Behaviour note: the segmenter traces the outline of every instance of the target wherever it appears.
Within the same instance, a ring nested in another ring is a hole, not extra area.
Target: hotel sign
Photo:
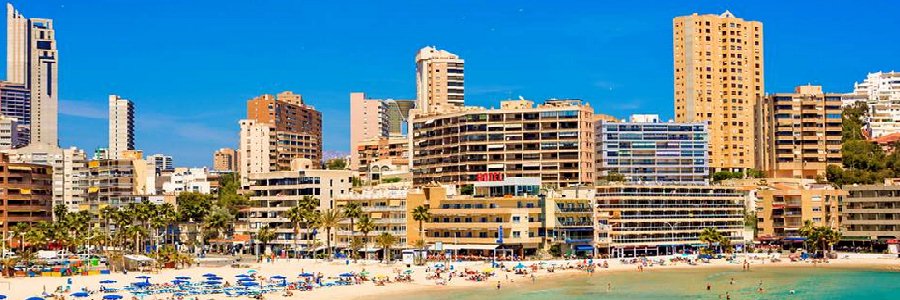
[[[504,174],[500,172],[484,172],[486,173],[481,173],[477,174],[476,181],[503,181],[504,179]]]

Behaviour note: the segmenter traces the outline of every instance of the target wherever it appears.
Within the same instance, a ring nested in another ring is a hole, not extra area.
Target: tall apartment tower
[[[416,55],[417,108],[419,113],[426,114],[441,110],[447,106],[464,106],[464,61],[456,55],[444,50],[439,50],[433,47],[423,47]]]
[[[131,150],[135,150],[134,137],[134,109],[133,104],[130,100],[124,99],[117,95],[109,95],[109,134],[108,151],[110,159],[120,159],[122,151]]]
[[[222,148],[214,152],[213,163],[213,170],[218,171],[227,171],[236,172],[238,168],[237,167],[238,162],[237,159],[237,154],[235,150],[230,148]]]
[[[271,125],[255,120],[245,119],[239,121],[240,127],[239,149],[240,163],[238,169],[240,173],[241,182],[243,186],[249,185],[249,174],[276,171],[277,169],[275,162],[278,153],[273,150],[275,146],[274,139],[275,132]]]
[[[358,92],[350,93],[350,105],[351,109],[350,116],[350,129],[351,133],[350,142],[350,166],[351,170],[356,170],[359,165],[359,158],[357,148],[360,142],[367,140],[387,137],[389,135],[390,121],[387,117],[387,106],[384,101],[376,99],[367,99],[365,93]]]
[[[7,7],[7,71],[8,81],[25,85],[30,91],[30,119],[31,123],[30,134],[30,144],[40,144],[58,146],[58,53],[52,19],[32,18],[26,18],[8,2]]]
[[[715,171],[739,171],[753,168],[756,161],[754,150],[754,107],[756,100],[764,94],[763,57],[763,38],[762,23],[755,21],[746,21],[727,11],[720,15],[692,15],[673,18],[675,115],[676,122],[704,122],[708,124],[710,145],[709,150],[710,170]]]
[[[841,94],[823,93],[821,86],[797,86],[794,93],[775,93],[760,99],[757,106],[758,144],[757,148],[759,161],[757,168],[766,172],[769,177],[814,179],[818,176],[825,176],[827,164],[842,165],[841,141],[842,136]]]
[[[247,101],[247,119],[270,126],[274,134],[273,149],[278,170],[289,170],[291,161],[296,158],[305,158],[317,163],[322,161],[322,114],[313,107],[304,103],[301,95],[286,91],[275,96],[268,94],[262,95]]]

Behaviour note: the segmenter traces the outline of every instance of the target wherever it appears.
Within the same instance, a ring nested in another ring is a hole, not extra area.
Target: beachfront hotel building
[[[121,159],[92,160],[88,162],[88,188],[86,200],[79,205],[79,210],[88,210],[95,213],[105,206],[121,207],[133,203],[139,203],[151,195],[156,194],[155,184],[156,178],[155,166],[144,159],[141,151],[137,150],[120,151]]]
[[[52,19],[38,18],[27,18],[8,3],[7,8],[7,81],[23,85],[29,90],[29,102],[30,145],[41,144],[54,147],[58,146],[58,97],[59,93],[58,78],[58,68],[59,64],[57,43]]]
[[[706,245],[698,239],[701,231],[707,228],[715,228],[720,234],[729,237],[733,245],[744,243],[744,194],[734,187],[676,185],[660,186],[614,185],[596,187],[596,244],[598,252],[607,254],[613,257],[631,257],[668,254],[680,252],[686,249],[694,249]]]
[[[439,50],[434,47],[424,47],[417,52],[416,59],[416,72],[417,102],[415,106],[418,112],[427,114],[446,110],[449,107],[460,107],[464,105],[464,60],[445,50]]]
[[[853,92],[843,95],[844,103],[848,104],[859,101],[865,102],[868,105],[869,111],[866,121],[870,138],[877,138],[895,133],[900,133],[900,72],[876,72],[869,73],[864,81],[855,83]]]
[[[411,181],[411,175],[409,168],[410,157],[409,152],[409,140],[405,137],[387,137],[374,139],[365,140],[357,144],[356,150],[359,167],[353,170],[359,171],[359,176],[364,184],[374,184],[382,181],[388,179],[396,178],[402,181]]]
[[[706,123],[688,123],[660,122],[658,115],[636,115],[631,117],[630,122],[598,122],[596,139],[597,143],[597,176],[601,181],[611,174],[621,174],[626,182],[658,185],[671,184],[706,185],[709,177],[708,152],[709,141]]]
[[[408,248],[410,245],[407,239],[407,211],[413,209],[413,207],[408,208],[406,204],[409,187],[405,186],[380,186],[378,187],[368,187],[356,192],[340,196],[335,198],[335,207],[342,210],[350,203],[355,203],[360,206],[363,214],[368,215],[375,225],[372,231],[368,232],[367,241],[360,231],[355,228],[351,229],[351,222],[349,218],[341,221],[339,227],[335,229],[335,244],[337,248],[348,249],[353,238],[357,237],[364,241],[364,248],[359,251],[366,252],[375,252],[382,250],[375,244],[375,238],[383,233],[388,233],[398,238],[398,242],[394,249]],[[353,219],[353,226],[358,223],[359,219]],[[417,225],[410,229],[417,230]]]
[[[543,195],[544,203],[544,220],[548,246],[559,246],[559,253],[564,256],[591,257],[597,253],[595,246],[596,241],[595,214],[595,189],[588,187],[573,187],[557,190],[545,190]]]
[[[769,177],[784,178],[800,178],[813,179],[824,176],[828,165],[841,165],[842,161],[841,147],[842,135],[841,94],[822,93],[822,86],[797,86],[795,92],[770,94],[760,99],[757,105],[757,140],[759,144],[756,148],[759,161],[757,169],[764,171]]]
[[[213,157],[213,171],[232,172],[236,172],[238,164],[238,158],[237,154],[235,150],[230,148],[220,148],[214,152]]]
[[[595,177],[595,148],[593,107],[578,100],[553,100],[537,105],[528,100],[514,100],[502,101],[500,109],[487,109],[479,107],[463,107],[447,112],[431,114],[413,114],[411,125],[413,181],[416,186],[434,182],[447,184],[470,185],[478,181],[478,175],[486,173],[499,173],[506,177],[538,177],[545,186],[560,187],[593,184]]]
[[[838,230],[841,223],[840,203],[846,199],[847,191],[836,189],[829,184],[823,184],[807,179],[779,178],[765,179],[765,184],[756,190],[757,239],[761,241],[781,241],[782,245],[787,246],[793,243],[799,243],[803,240],[799,232],[805,221],[811,221],[814,226],[826,226]]]
[[[295,235],[293,225],[285,214],[289,209],[296,206],[305,197],[312,197],[319,200],[319,212],[328,209],[336,209],[334,199],[347,196],[351,193],[352,183],[352,175],[350,170],[331,170],[313,169],[319,164],[308,159],[294,159],[290,170],[249,173],[250,206],[239,211],[236,217],[235,236],[248,236],[255,237],[260,228],[269,227],[275,232],[275,239],[269,242],[270,250],[275,252],[291,250],[296,251],[317,251],[323,249],[326,238],[324,231],[302,229]],[[310,249],[310,242],[317,239],[323,243],[321,249]],[[260,242],[256,239],[249,241],[258,247]]]
[[[746,21],[727,11],[722,14],[693,15],[677,17],[673,19],[675,122],[707,122],[709,132],[709,164],[712,171],[742,171],[755,167],[756,161],[754,147],[754,106],[757,99],[764,95],[763,34],[762,23],[755,21]]]
[[[52,199],[52,167],[43,165],[11,162],[7,154],[0,154],[0,203],[0,228],[6,237],[10,229],[21,223],[32,224],[42,221],[51,221],[53,212]]]
[[[863,240],[884,242],[891,239],[895,240],[900,239],[900,184],[887,179],[885,185],[875,185],[849,186],[845,187],[847,194],[843,199],[842,212],[841,232],[844,240]]]
[[[544,213],[542,197],[540,196],[541,178],[529,177],[506,177],[499,181],[493,180],[474,182],[474,190],[472,195],[458,195],[452,187],[433,184],[425,185],[418,189],[409,191],[406,204],[409,209],[406,217],[407,241],[410,245],[421,238],[435,250],[476,253],[489,255],[496,250],[520,256],[534,254],[546,244],[546,233],[543,222]],[[411,215],[412,209],[419,206],[427,206],[432,218],[423,223],[424,237],[418,229],[418,224]]]

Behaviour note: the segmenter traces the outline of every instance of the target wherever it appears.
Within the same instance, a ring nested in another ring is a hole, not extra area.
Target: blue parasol
[[[237,280],[239,281],[237,282],[243,282],[254,281],[254,279],[250,278],[241,278]]]
[[[276,275],[276,276],[269,277],[272,279],[286,279],[286,277],[280,275]]]
[[[301,277],[312,277],[315,275],[307,272],[305,272],[298,275]]]
[[[105,284],[110,284],[118,282],[114,280],[103,280],[98,283]]]
[[[81,298],[85,298],[91,296],[86,292],[76,292],[71,294],[72,297]]]
[[[235,277],[251,277],[250,275],[244,274],[237,274],[239,275],[235,275]]]
[[[354,274],[347,272],[345,273],[339,274],[339,277],[353,277],[354,275]]]
[[[207,281],[203,283],[206,283],[204,284],[211,285],[220,285],[223,283],[220,281]]]
[[[218,275],[211,273],[207,273],[202,276],[206,277],[218,277]]]
[[[104,295],[102,299],[107,300],[114,300],[123,299],[123,296],[114,294],[107,294],[109,295]]]
[[[192,277],[184,276],[179,276],[175,277],[175,279],[182,280],[190,280],[191,278]]]
[[[243,281],[238,283],[242,286],[258,286],[259,284],[259,283],[251,281]]]
[[[31,297],[24,299],[27,300],[44,300],[44,298],[33,296],[35,297]]]

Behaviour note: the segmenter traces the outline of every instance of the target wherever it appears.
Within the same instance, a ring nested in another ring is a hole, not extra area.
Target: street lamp
[[[671,247],[671,252],[673,256],[675,253],[675,236],[674,227],[677,222],[671,223],[667,222],[663,223],[670,227],[671,239],[672,244]]]

